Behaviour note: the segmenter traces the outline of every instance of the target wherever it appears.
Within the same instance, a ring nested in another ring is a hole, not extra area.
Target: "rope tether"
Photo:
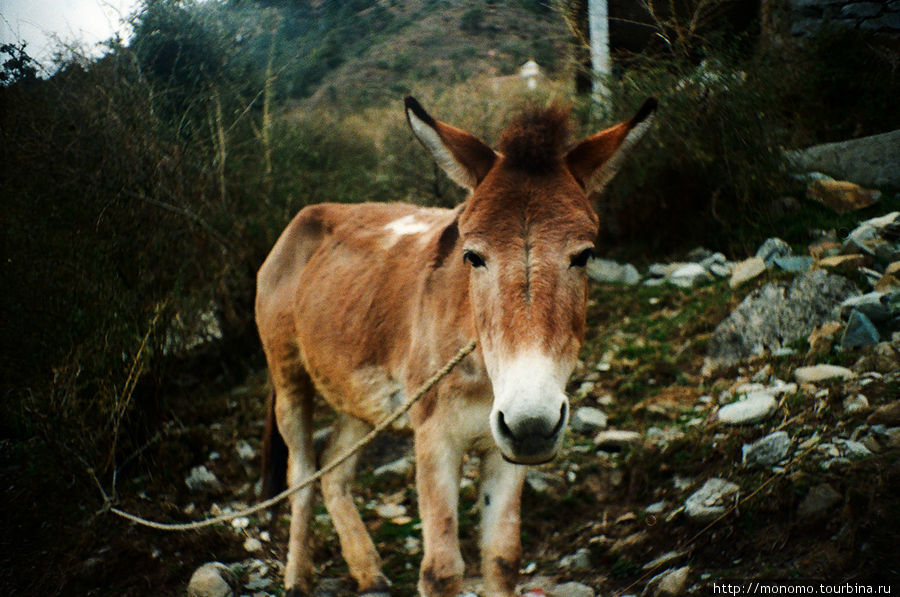
[[[454,357],[441,369],[432,375],[404,404],[385,419],[380,422],[365,436],[334,460],[300,483],[283,491],[275,496],[246,509],[190,523],[161,523],[145,519],[113,507],[109,511],[138,524],[163,531],[186,531],[198,529],[228,521],[240,517],[245,517],[268,508],[318,480],[323,476],[338,466],[363,447],[372,441],[379,433],[392,424],[411,408],[418,400],[442,379],[464,358],[474,350],[477,341],[473,340],[458,351]]]

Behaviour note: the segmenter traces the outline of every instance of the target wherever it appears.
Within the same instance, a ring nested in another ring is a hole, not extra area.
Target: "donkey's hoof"
[[[309,593],[297,587],[293,587],[286,590],[283,597],[309,597]]]

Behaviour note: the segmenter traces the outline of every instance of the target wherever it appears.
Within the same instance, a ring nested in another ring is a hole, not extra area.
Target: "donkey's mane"
[[[498,144],[501,152],[505,155],[507,162],[511,167],[538,172],[547,172],[558,164],[568,144],[571,132],[570,115],[570,108],[557,104],[547,107],[531,105],[524,108],[514,117],[502,133]]]

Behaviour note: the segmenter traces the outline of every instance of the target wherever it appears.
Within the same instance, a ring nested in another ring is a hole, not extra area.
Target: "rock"
[[[840,438],[833,441],[840,451],[842,457],[850,459],[857,459],[869,457],[873,454],[865,445],[860,442],[846,439],[840,439]]]
[[[820,268],[834,270],[839,270],[847,272],[853,272],[865,263],[865,256],[855,252],[854,254],[840,255],[822,258],[815,264]]]
[[[237,444],[235,448],[238,456],[242,461],[247,462],[253,460],[256,456],[256,452],[254,448],[245,440],[240,440]]]
[[[718,408],[717,417],[718,421],[726,424],[737,425],[753,423],[766,419],[774,413],[777,408],[777,401],[770,393],[762,391],[748,394],[745,398]]]
[[[794,372],[794,377],[799,384],[809,383],[813,383],[835,378],[848,379],[855,377],[855,374],[849,369],[840,366],[825,364],[810,366],[797,368]]]
[[[807,187],[807,197],[829,207],[837,213],[843,213],[860,210],[870,206],[877,202],[881,196],[881,191],[864,188],[857,184],[847,181],[818,179],[811,181]]]
[[[730,263],[726,263],[722,264],[718,263],[712,263],[711,265],[705,266],[709,272],[717,277],[722,278],[728,277],[732,274],[734,266]]]
[[[647,272],[648,276],[655,278],[666,278],[674,271],[685,264],[683,263],[674,263],[670,264],[654,263],[649,266]]]
[[[819,269],[798,275],[793,281],[772,282],[749,293],[731,314],[715,328],[707,346],[707,356],[709,361],[716,364],[731,364],[750,357],[763,355],[767,351],[774,351],[799,338],[805,338],[819,325],[839,318],[838,307],[845,299],[860,294],[855,286],[844,277],[829,274]]]
[[[668,503],[664,500],[661,500],[648,505],[645,509],[646,514],[661,514],[665,509]]]
[[[561,483],[559,477],[549,473],[531,468],[526,472],[526,483],[531,489],[537,493],[544,493],[557,486]]]
[[[674,270],[668,277],[668,281],[672,284],[682,288],[690,288],[699,283],[710,281],[712,277],[703,266],[697,263],[687,263]]]
[[[868,399],[863,394],[856,394],[856,395],[847,397],[843,403],[844,413],[850,414],[868,409],[869,405]]]
[[[634,553],[638,552],[640,547],[644,545],[648,540],[649,536],[646,530],[642,530],[615,540],[609,548],[609,552],[622,554],[627,553]]]
[[[373,469],[373,475],[377,478],[384,477],[390,475],[394,475],[405,478],[412,472],[414,465],[412,457],[404,457]]]
[[[892,132],[845,141],[818,145],[789,153],[788,158],[794,167],[801,171],[820,171],[842,179],[851,180],[866,186],[900,188],[900,129]]]
[[[686,552],[669,551],[650,561],[642,566],[642,570],[649,571],[655,570],[669,564],[673,563],[684,556]]]
[[[809,347],[808,356],[819,357],[826,355],[832,350],[835,340],[836,334],[842,330],[844,326],[839,322],[831,321],[825,323],[813,330],[808,339]]]
[[[742,465],[749,467],[768,467],[776,464],[785,458],[788,454],[792,444],[792,440],[786,431],[777,431],[761,438],[751,444],[746,444],[742,446]]]
[[[755,257],[762,259],[767,267],[771,266],[776,258],[782,258],[791,255],[792,251],[790,245],[778,237],[773,237],[768,239],[760,246],[755,254]]]
[[[256,538],[252,537],[248,537],[245,541],[243,545],[244,549],[249,552],[253,553],[262,550],[262,544],[260,540]]]
[[[211,562],[203,565],[194,572],[187,587],[187,592],[190,597],[232,597],[235,593],[234,587],[238,584],[237,579],[231,569],[219,562]]]
[[[863,314],[872,322],[881,322],[887,320],[892,314],[893,307],[890,294],[882,292],[871,292],[858,296],[849,298],[842,302],[840,306],[841,317],[844,319],[849,319],[852,312],[857,311]]]
[[[851,314],[850,319],[845,329],[841,341],[841,348],[847,349],[877,344],[880,340],[880,336],[877,329],[868,317],[859,310],[853,310]]]
[[[375,509],[377,515],[382,518],[391,520],[406,516],[407,512],[406,507],[400,504],[389,504],[379,504]]]
[[[587,271],[590,278],[598,282],[605,283],[616,283],[628,285],[634,285],[640,282],[641,276],[635,267],[629,263],[623,265],[611,260],[599,259],[593,258],[588,261],[587,267]]]
[[[405,552],[412,555],[420,553],[422,549],[422,541],[418,537],[408,536],[404,539],[404,548]]]
[[[801,256],[792,256],[776,257],[772,260],[776,266],[785,271],[795,273],[799,273],[807,271],[811,269],[814,262],[813,257]]]
[[[641,438],[640,432],[612,429],[602,431],[596,435],[593,441],[598,448],[605,450],[620,450],[625,446],[639,442]]]
[[[570,424],[573,430],[578,433],[589,434],[605,428],[607,425],[607,417],[605,413],[599,409],[592,407],[579,407],[573,414]]]
[[[867,422],[872,425],[883,425],[887,427],[895,427],[900,426],[900,400],[894,400],[893,402],[880,406],[867,418]]]
[[[729,284],[730,288],[735,288],[765,272],[766,268],[765,262],[760,257],[752,257],[736,265],[733,270]]]
[[[809,522],[814,522],[821,519],[835,506],[842,501],[842,496],[838,493],[829,485],[825,483],[812,487],[800,504],[798,508],[798,516],[802,521]]]
[[[215,475],[204,466],[200,465],[192,468],[189,475],[185,480],[187,487],[194,492],[216,492],[222,490],[222,485]]]
[[[594,597],[596,592],[590,587],[578,582],[567,582],[558,585],[552,589],[551,593],[553,597]]]
[[[672,568],[653,577],[649,580],[642,595],[648,597],[676,597],[683,594],[687,585],[688,578],[690,571],[690,566],[686,566],[679,568]]]
[[[573,554],[565,556],[559,561],[559,567],[562,569],[580,571],[592,570],[591,554],[590,550],[586,548],[580,548]]]
[[[857,246],[855,247],[866,246],[868,241],[882,239],[896,241],[898,234],[900,234],[900,212],[895,211],[879,217],[874,218],[861,222],[847,237],[844,242],[844,247]]]
[[[709,523],[725,513],[727,507],[740,489],[737,485],[720,478],[711,478],[685,501],[684,514],[694,522],[703,523]]]

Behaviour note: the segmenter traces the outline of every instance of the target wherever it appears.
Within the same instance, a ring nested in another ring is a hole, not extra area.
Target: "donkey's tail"
[[[276,396],[273,388],[267,402],[267,411],[261,458],[262,494],[265,499],[275,496],[286,488],[286,479],[288,456],[288,449],[278,429],[275,414],[275,406]]]

